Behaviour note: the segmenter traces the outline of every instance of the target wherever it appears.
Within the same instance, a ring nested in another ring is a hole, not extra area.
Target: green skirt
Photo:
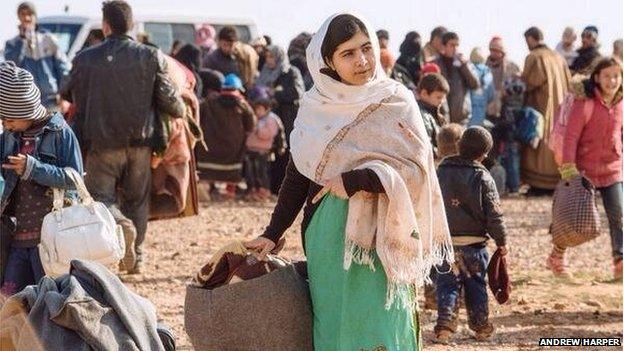
[[[374,271],[368,267],[353,263],[349,270],[344,270],[343,265],[345,238],[345,228],[348,210],[348,201],[329,195],[322,200],[305,232],[305,243],[314,320],[314,351],[403,351],[420,350],[419,324],[417,314],[401,308],[395,303],[389,310],[385,309],[387,282],[386,275],[378,257],[374,255]]]

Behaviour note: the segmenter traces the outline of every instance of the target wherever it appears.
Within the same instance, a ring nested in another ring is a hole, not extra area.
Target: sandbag
[[[561,180],[557,186],[554,194],[552,214],[552,223],[550,228],[553,244],[561,248],[565,248],[577,246],[594,239],[599,235],[600,225],[600,219],[596,203],[594,186],[586,179],[579,175],[572,179],[568,180]]]
[[[187,286],[185,301],[185,329],[196,351],[266,351],[270,350],[291,351],[313,351],[312,320],[312,313],[308,285],[304,278],[299,274],[292,264],[257,278],[239,282],[210,290],[192,285]]]

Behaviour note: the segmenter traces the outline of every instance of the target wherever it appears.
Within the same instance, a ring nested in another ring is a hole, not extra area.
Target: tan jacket
[[[254,83],[255,80],[258,75],[258,65],[259,57],[256,51],[249,45],[241,42],[237,42],[234,48],[233,53],[236,58],[237,58],[239,67],[240,77],[243,81],[243,83],[246,88],[250,88]]]

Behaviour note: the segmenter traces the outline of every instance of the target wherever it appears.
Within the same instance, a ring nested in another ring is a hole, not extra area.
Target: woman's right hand
[[[264,261],[266,257],[275,247],[275,243],[269,239],[262,237],[258,237],[250,241],[244,242],[243,245],[248,249],[255,252],[256,258],[261,261]]]

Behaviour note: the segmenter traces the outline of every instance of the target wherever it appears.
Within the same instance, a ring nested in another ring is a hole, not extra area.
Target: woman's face
[[[343,83],[350,85],[362,85],[370,81],[373,77],[375,73],[376,59],[370,39],[360,29],[352,38],[338,46],[331,59],[329,65],[340,77]]]
[[[602,69],[598,75],[595,79],[597,84],[599,85],[603,94],[603,95],[610,96],[616,95],[615,94],[622,84],[622,72],[618,66],[613,66]]]
[[[276,68],[277,64],[277,59],[273,53],[269,51],[266,52],[265,60],[265,64],[269,69],[273,69]]]

